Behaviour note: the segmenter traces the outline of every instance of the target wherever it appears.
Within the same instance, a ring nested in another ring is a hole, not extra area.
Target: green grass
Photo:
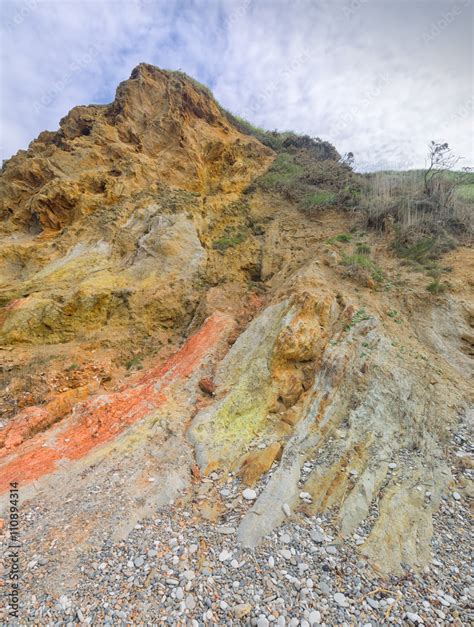
[[[435,295],[443,293],[446,289],[446,285],[445,284],[440,282],[439,278],[436,278],[430,283],[426,286],[426,289],[431,293]]]
[[[465,184],[458,187],[456,191],[456,197],[463,200],[470,202],[474,202],[474,182],[469,184]]]
[[[140,369],[142,368],[141,361],[143,360],[143,356],[142,355],[138,355],[127,361],[125,365],[127,370],[129,370],[135,368]]]
[[[287,185],[294,182],[302,174],[303,168],[299,165],[295,163],[293,155],[286,153],[279,153],[269,169],[259,180],[259,184],[263,189],[270,190],[278,188],[281,185]]]
[[[336,193],[329,191],[322,190],[320,191],[316,191],[306,195],[301,202],[302,209],[306,210],[310,210],[315,208],[324,207],[330,206],[335,204],[337,199]]]
[[[68,366],[67,366],[65,370],[69,372],[74,371],[79,369],[80,367],[78,364],[74,363],[73,363]]]
[[[370,317],[366,312],[363,306],[356,311],[352,317],[350,322],[344,327],[344,330],[347,331],[360,322],[364,321],[369,319]]]
[[[364,271],[371,276],[373,280],[379,283],[383,281],[384,278],[381,270],[373,260],[368,256],[355,253],[351,255],[345,255],[342,257],[341,264],[346,267]]]
[[[398,238],[396,238],[393,245],[398,256],[404,259],[411,265],[423,271],[432,270],[437,270],[437,265],[436,260],[444,253],[455,248],[455,241],[446,234],[436,237],[423,237],[412,244],[402,244]]]
[[[371,250],[369,245],[364,243],[360,242],[356,244],[355,252],[359,255],[369,255]]]
[[[221,252],[225,252],[228,248],[232,248],[236,246],[245,240],[247,236],[246,232],[242,228],[232,227],[227,227],[224,232],[222,236],[217,239],[213,242],[213,248]]]
[[[342,233],[328,239],[327,242],[329,244],[333,244],[337,242],[345,243],[349,243],[353,237],[349,234],[345,233]]]

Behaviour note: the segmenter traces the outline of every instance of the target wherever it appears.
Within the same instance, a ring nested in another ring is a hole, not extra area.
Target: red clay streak
[[[204,359],[233,327],[233,319],[223,314],[215,313],[206,320],[200,330],[187,340],[181,348],[163,364],[151,369],[117,392],[98,395],[77,404],[66,418],[47,432],[38,434],[18,446],[13,453],[5,447],[0,453],[0,459],[4,458],[4,463],[0,465],[0,494],[7,490],[10,481],[17,481],[22,485],[54,471],[60,459],[76,460],[84,456],[92,449],[115,437],[127,427],[148,415],[163,404],[166,399],[165,393],[170,386],[185,379],[202,364]]]

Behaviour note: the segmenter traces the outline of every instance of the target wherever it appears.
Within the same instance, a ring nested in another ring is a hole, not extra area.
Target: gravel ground
[[[48,593],[49,566],[55,553],[54,541],[46,548],[41,538],[27,546],[21,597],[20,624],[163,625],[286,625],[306,627],[315,624],[338,625],[468,625],[474,622],[468,603],[474,589],[469,556],[470,520],[466,496],[454,491],[445,497],[434,519],[431,563],[420,573],[407,568],[402,576],[385,577],[375,572],[356,549],[363,542],[364,528],[345,541],[339,538],[331,515],[315,518],[296,513],[256,549],[239,549],[236,542],[236,529],[243,514],[251,507],[255,494],[245,489],[232,474],[224,478],[215,474],[209,479],[197,480],[194,491],[187,502],[168,505],[135,526],[125,539],[115,542],[105,537],[101,547],[82,553],[80,571],[61,594]],[[218,523],[208,522],[195,514],[200,504],[218,491],[226,508]],[[453,454],[459,456],[471,453],[466,434],[459,432],[452,437]],[[42,517],[42,509],[37,507],[28,512],[24,521],[27,528],[37,528]],[[469,469],[452,466],[457,480],[472,473]],[[1,624],[14,624],[4,612]],[[257,494],[268,480],[268,476],[254,489]],[[301,493],[301,501],[308,500],[309,495]]]

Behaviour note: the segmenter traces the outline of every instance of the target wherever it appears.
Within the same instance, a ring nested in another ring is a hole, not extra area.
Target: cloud
[[[1,150],[3,159],[27,145],[41,130],[57,128],[60,119],[74,105],[112,101],[117,84],[128,77],[133,67],[143,60],[168,69],[181,69],[210,86],[223,106],[266,128],[291,129],[330,140],[341,152],[354,151],[360,168],[422,167],[427,144],[432,138],[448,141],[455,151],[465,157],[464,165],[474,165],[472,115],[472,40],[470,30],[473,6],[470,0],[451,2],[361,0],[318,2],[310,0],[92,0],[2,0]]]

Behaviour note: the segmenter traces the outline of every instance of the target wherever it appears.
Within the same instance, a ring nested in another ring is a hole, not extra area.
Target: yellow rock
[[[258,449],[245,456],[239,471],[242,480],[247,486],[252,487],[261,476],[270,469],[273,463],[280,453],[282,448],[280,443],[275,442],[264,449]]]

